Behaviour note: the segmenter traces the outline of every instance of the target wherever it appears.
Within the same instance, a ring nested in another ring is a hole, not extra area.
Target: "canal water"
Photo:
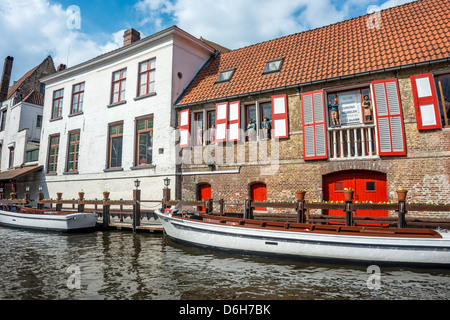
[[[450,270],[431,269],[383,268],[312,263],[217,253],[174,243],[162,235],[117,231],[76,234],[45,233],[12,229],[0,227],[0,300],[160,300],[375,300],[450,300]]]

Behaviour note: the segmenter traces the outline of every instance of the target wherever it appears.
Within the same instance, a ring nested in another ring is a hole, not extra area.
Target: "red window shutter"
[[[406,155],[405,138],[403,119],[402,110],[397,79],[389,79],[372,82],[373,87],[375,107],[377,120],[377,128],[379,151],[379,156],[385,156]]]
[[[441,128],[441,122],[437,96],[432,73],[411,76],[411,81],[415,107],[418,130],[437,129]]]
[[[215,133],[215,141],[218,142],[223,142],[227,140],[228,117],[228,103],[224,102],[226,103],[220,103],[216,104],[216,119],[215,124],[216,128]]]
[[[180,148],[189,147],[190,143],[190,135],[189,131],[190,119],[189,114],[190,116],[189,109],[187,109],[179,112],[179,124],[180,144]]]
[[[302,94],[301,98],[302,102],[303,130],[303,136],[304,160],[308,160],[327,159],[328,157],[326,111],[323,90],[319,90]]]
[[[289,137],[288,117],[287,106],[287,95],[278,95],[276,96],[272,96],[272,137],[280,139]]]
[[[233,102],[228,105],[229,110],[229,114],[228,125],[229,123],[228,140],[231,141],[239,141],[240,139],[240,126],[241,118],[240,114],[241,112],[240,107],[240,103],[238,100],[237,102]]]

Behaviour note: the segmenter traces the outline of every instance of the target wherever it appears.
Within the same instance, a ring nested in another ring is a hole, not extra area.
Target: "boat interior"
[[[343,235],[366,236],[391,237],[412,238],[443,238],[437,231],[431,229],[399,228],[356,226],[329,225],[298,223],[270,221],[247,219],[201,214],[192,214],[188,215],[184,213],[176,213],[171,216],[181,219],[190,220],[196,220],[203,223],[223,225],[228,225],[249,228],[272,230],[279,230],[295,232],[308,232],[324,234],[338,234]]]

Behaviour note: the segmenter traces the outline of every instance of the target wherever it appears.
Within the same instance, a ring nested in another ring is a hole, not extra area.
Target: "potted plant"
[[[353,201],[354,191],[353,189],[349,188],[344,188],[344,193],[345,201]]]
[[[296,192],[297,200],[303,200],[305,199],[305,195],[307,191],[308,190],[299,189],[301,190],[297,190]]]
[[[57,192],[57,198],[59,201],[62,197],[62,194],[64,193],[61,192]]]
[[[407,190],[403,188],[399,188],[397,191],[398,199],[398,201],[405,201],[406,199],[406,195],[407,197],[408,190]]]
[[[109,196],[110,192],[108,191],[104,191],[103,194],[104,199],[109,199]]]
[[[84,199],[84,194],[86,194],[82,191],[80,191],[79,193],[78,191],[79,199]]]

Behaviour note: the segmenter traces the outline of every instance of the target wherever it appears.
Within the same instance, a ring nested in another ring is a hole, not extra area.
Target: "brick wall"
[[[242,201],[248,197],[251,183],[262,182],[267,185],[267,200],[272,201],[289,201],[295,199],[295,190],[300,189],[308,189],[307,200],[322,200],[322,179],[323,175],[344,170],[372,170],[386,173],[388,198],[391,202],[397,200],[396,191],[400,186],[409,190],[408,202],[450,203],[450,128],[418,132],[410,79],[411,75],[435,71],[450,71],[450,63],[438,65],[374,74],[348,80],[319,84],[302,88],[303,93],[327,87],[342,86],[383,79],[398,78],[404,121],[407,155],[370,160],[349,160],[339,161],[321,160],[304,162],[303,157],[303,143],[300,93],[295,89],[283,92],[288,95],[289,124],[290,138],[280,140],[278,147],[279,163],[275,174],[266,175],[261,174],[261,170],[268,167],[248,162],[250,152],[263,144],[250,142],[234,144],[234,146],[222,147],[223,157],[234,148],[234,163],[220,164],[215,168],[216,172],[240,169],[240,173],[225,174],[190,175],[181,177],[182,199],[196,199],[196,188],[199,183],[209,183],[212,187],[212,197],[230,202]],[[204,164],[182,165],[181,172],[198,171],[206,172],[212,169]],[[246,163],[236,163],[238,145],[245,149]],[[241,101],[241,105],[252,101],[268,99],[269,95],[248,97]],[[431,217],[450,217],[449,213],[425,213]],[[204,147],[196,147],[197,156],[206,151]],[[199,110],[205,108],[214,108],[213,104],[195,107]],[[273,145],[267,145],[269,156],[273,151]],[[425,215],[410,211],[410,215]]]

